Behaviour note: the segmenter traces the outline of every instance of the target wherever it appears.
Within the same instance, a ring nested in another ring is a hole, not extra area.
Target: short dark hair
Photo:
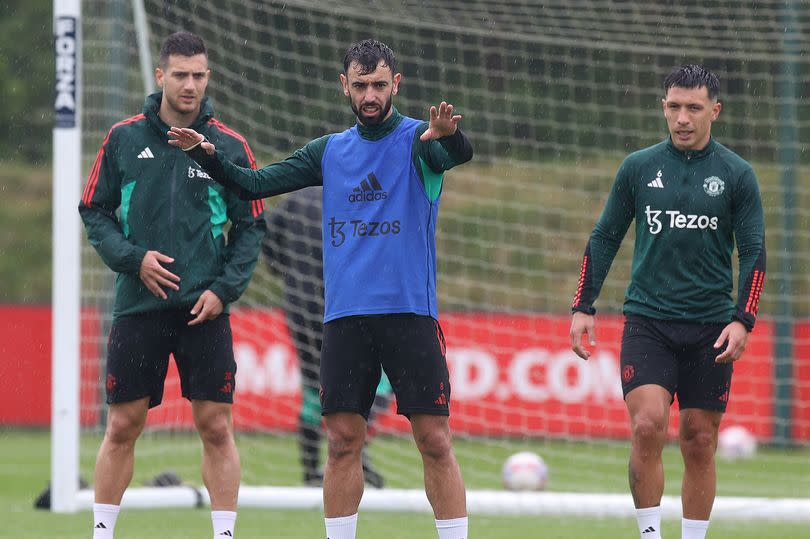
[[[344,57],[344,73],[348,73],[350,65],[355,62],[359,65],[361,74],[365,75],[375,71],[381,59],[391,70],[394,74],[396,67],[396,59],[393,51],[383,42],[373,39],[366,39],[350,45]]]
[[[715,74],[699,65],[691,64],[682,66],[673,70],[665,79],[663,85],[666,94],[670,88],[675,87],[690,89],[706,87],[710,99],[716,99],[719,92],[719,79]]]
[[[160,66],[165,68],[171,55],[180,55],[188,57],[203,54],[207,56],[207,52],[205,44],[201,37],[186,31],[181,31],[172,34],[166,38],[161,47],[159,58],[159,62]]]

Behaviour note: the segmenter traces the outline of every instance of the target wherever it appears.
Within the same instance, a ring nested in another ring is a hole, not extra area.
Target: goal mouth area
[[[755,436],[768,460],[746,464],[718,476],[719,493],[743,497],[734,519],[795,520],[810,513],[802,498],[780,510],[782,501],[810,495],[810,393],[810,304],[802,299],[810,289],[810,235],[807,227],[786,225],[785,215],[800,223],[810,203],[810,152],[798,154],[810,114],[797,96],[810,82],[810,56],[793,55],[786,45],[807,50],[810,34],[790,31],[810,25],[810,12],[793,3],[733,3],[711,10],[713,48],[705,48],[705,37],[689,31],[690,18],[674,18],[664,33],[660,25],[668,6],[651,3],[584,2],[590,9],[574,9],[571,2],[485,2],[454,0],[432,6],[430,18],[412,2],[384,0],[382,10],[355,9],[363,2],[325,3],[312,0],[221,1],[215,7],[192,2],[65,0],[56,4],[75,4],[82,68],[77,70],[77,127],[72,147],[55,136],[55,171],[70,171],[72,180],[55,182],[53,201],[68,219],[78,220],[76,206],[110,126],[139,113],[154,81],[155,56],[163,39],[180,26],[204,37],[213,76],[207,90],[219,120],[246,137],[260,167],[279,160],[319,136],[351,127],[355,118],[341,94],[338,77],[347,45],[373,28],[394,50],[404,79],[394,104],[402,114],[423,119],[433,101],[449,100],[464,117],[460,125],[475,143],[475,158],[445,175],[438,221],[436,289],[451,376],[451,427],[473,514],[508,514],[513,506],[530,514],[631,515],[633,505],[625,495],[621,507],[610,506],[613,495],[625,494],[627,449],[602,444],[629,440],[629,425],[620,387],[619,352],[623,298],[632,269],[629,235],[618,253],[597,304],[597,348],[587,363],[572,354],[569,335],[571,299],[578,283],[583,247],[626,152],[654,144],[667,135],[661,112],[661,80],[682,57],[705,65],[721,74],[723,112],[714,132],[721,143],[751,162],[761,186],[772,265],[757,326],[735,371],[730,402],[722,426],[742,424]],[[234,416],[244,480],[249,486],[243,487],[242,506],[271,507],[308,490],[305,507],[321,507],[319,490],[286,487],[303,484],[294,441],[302,401],[300,376],[282,311],[282,283],[261,257],[247,290],[231,312],[238,365]],[[116,277],[85,238],[83,230],[55,219],[54,251],[67,246],[81,251],[68,261],[54,255],[53,290],[70,296],[70,303],[54,321],[53,364],[68,371],[53,375],[52,478],[54,498],[66,512],[79,500],[85,509],[93,496],[76,491],[76,476],[87,476],[106,421],[104,362]],[[198,482],[199,446],[187,400],[178,397],[178,378],[171,374],[163,401],[138,443],[137,473],[174,469]],[[378,415],[369,452],[391,487],[415,489],[413,504],[403,497],[403,511],[425,511],[417,450],[403,420]],[[536,451],[549,463],[552,481],[544,492],[520,494],[502,490],[501,466],[509,454],[525,449]],[[138,476],[124,503],[131,506],[192,507],[208,503],[207,495],[191,487],[154,491]],[[665,462],[668,481],[680,481],[680,456],[675,448]],[[398,511],[397,498],[383,498],[381,510]],[[364,504],[397,491],[367,492]],[[664,511],[680,512],[680,501],[667,498]],[[689,0],[690,11],[709,14],[703,3]],[[669,434],[677,434],[677,407],[673,406]],[[493,510],[477,504],[490,493],[493,488]],[[266,200],[268,213],[278,208],[280,197]],[[722,496],[712,515],[724,519]],[[793,80],[795,96],[781,89]],[[784,18],[792,8],[799,23]],[[780,156],[793,151],[795,164]],[[776,19],[785,32],[772,32]],[[787,169],[797,176],[789,187]]]

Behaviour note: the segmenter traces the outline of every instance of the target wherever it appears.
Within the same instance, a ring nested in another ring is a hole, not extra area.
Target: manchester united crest
[[[705,179],[703,186],[705,192],[710,196],[718,196],[724,192],[725,185],[723,180],[716,176],[712,176]]]
[[[624,383],[628,383],[632,380],[635,375],[635,370],[633,365],[628,364],[623,366],[622,371],[622,379]]]

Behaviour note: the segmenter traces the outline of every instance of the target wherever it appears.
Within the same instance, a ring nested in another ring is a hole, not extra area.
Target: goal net
[[[624,155],[667,136],[660,103],[662,78],[677,64],[702,63],[720,75],[723,110],[713,135],[754,164],[760,181],[767,218],[768,276],[757,325],[744,358],[737,364],[725,426],[742,426],[755,436],[760,448],[750,459],[719,460],[719,496],[715,514],[758,516],[750,508],[771,500],[758,515],[785,519],[778,503],[791,502],[784,514],[809,516],[810,475],[807,471],[810,426],[810,156],[800,142],[810,140],[810,106],[803,97],[810,84],[810,2],[685,1],[676,9],[664,4],[607,0],[498,1],[458,0],[430,3],[414,0],[324,2],[301,0],[133,1],[83,0],[83,173],[85,177],[110,125],[140,112],[161,41],[181,28],[200,34],[208,45],[212,76],[208,90],[219,119],[247,137],[260,166],[284,157],[318,135],[345,130],[355,120],[337,82],[347,44],[373,35],[394,49],[403,78],[394,104],[404,114],[426,119],[428,107],[444,99],[454,103],[476,151],[474,161],[446,174],[438,230],[438,294],[452,383],[451,425],[472,507],[621,515],[633,510],[626,488],[628,422],[620,387],[618,363],[622,302],[630,267],[632,230],[619,253],[598,302],[598,345],[591,361],[582,362],[569,350],[568,325],[583,249]],[[302,382],[282,306],[282,284],[262,257],[246,294],[233,306],[232,319],[238,366],[234,415],[243,467],[243,505],[320,504],[320,492],[304,488],[297,444]],[[83,239],[81,282],[81,473],[89,478],[105,420],[103,372],[115,277]],[[132,492],[166,470],[198,486],[201,448],[172,368],[163,404],[150,412],[148,427],[138,444]],[[405,419],[393,413],[393,404],[377,415],[367,453],[387,485],[365,496],[385,508],[425,509],[421,465]],[[527,450],[539,454],[548,466],[547,499],[515,497],[502,486],[501,468],[508,455]],[[667,495],[678,495],[682,462],[676,444],[666,449]],[[677,407],[673,407],[670,438],[677,439]],[[664,510],[680,515],[680,503],[670,500]],[[281,198],[267,200],[269,214]],[[145,60],[149,78],[137,67]],[[141,3],[146,16],[138,25]]]

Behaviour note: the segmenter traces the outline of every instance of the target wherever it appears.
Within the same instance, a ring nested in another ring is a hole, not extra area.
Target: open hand
[[[583,312],[577,311],[572,314],[572,322],[570,330],[570,337],[572,350],[582,359],[588,360],[592,352],[586,348],[583,342],[586,333],[588,336],[588,344],[592,347],[596,345],[594,332],[595,324],[595,316]]]
[[[224,307],[222,302],[217,295],[210,290],[205,290],[201,295],[190,312],[196,317],[187,323],[190,326],[198,325],[208,320],[213,320],[223,312]]]
[[[420,140],[425,141],[432,139],[436,139],[452,135],[456,132],[458,122],[462,119],[462,115],[453,115],[454,108],[453,105],[442,101],[438,108],[435,106],[431,106],[430,113],[429,126],[427,130],[420,136]]]
[[[215,146],[208,141],[206,141],[204,136],[193,129],[189,128],[185,128],[171,127],[167,133],[170,138],[168,143],[185,151],[189,150],[200,144],[204,151],[209,155],[215,154]]]
[[[150,292],[157,297],[166,300],[168,297],[163,287],[178,291],[179,287],[180,277],[174,274],[161,265],[173,263],[174,259],[157,251],[147,251],[141,263],[139,273],[139,277]]]

